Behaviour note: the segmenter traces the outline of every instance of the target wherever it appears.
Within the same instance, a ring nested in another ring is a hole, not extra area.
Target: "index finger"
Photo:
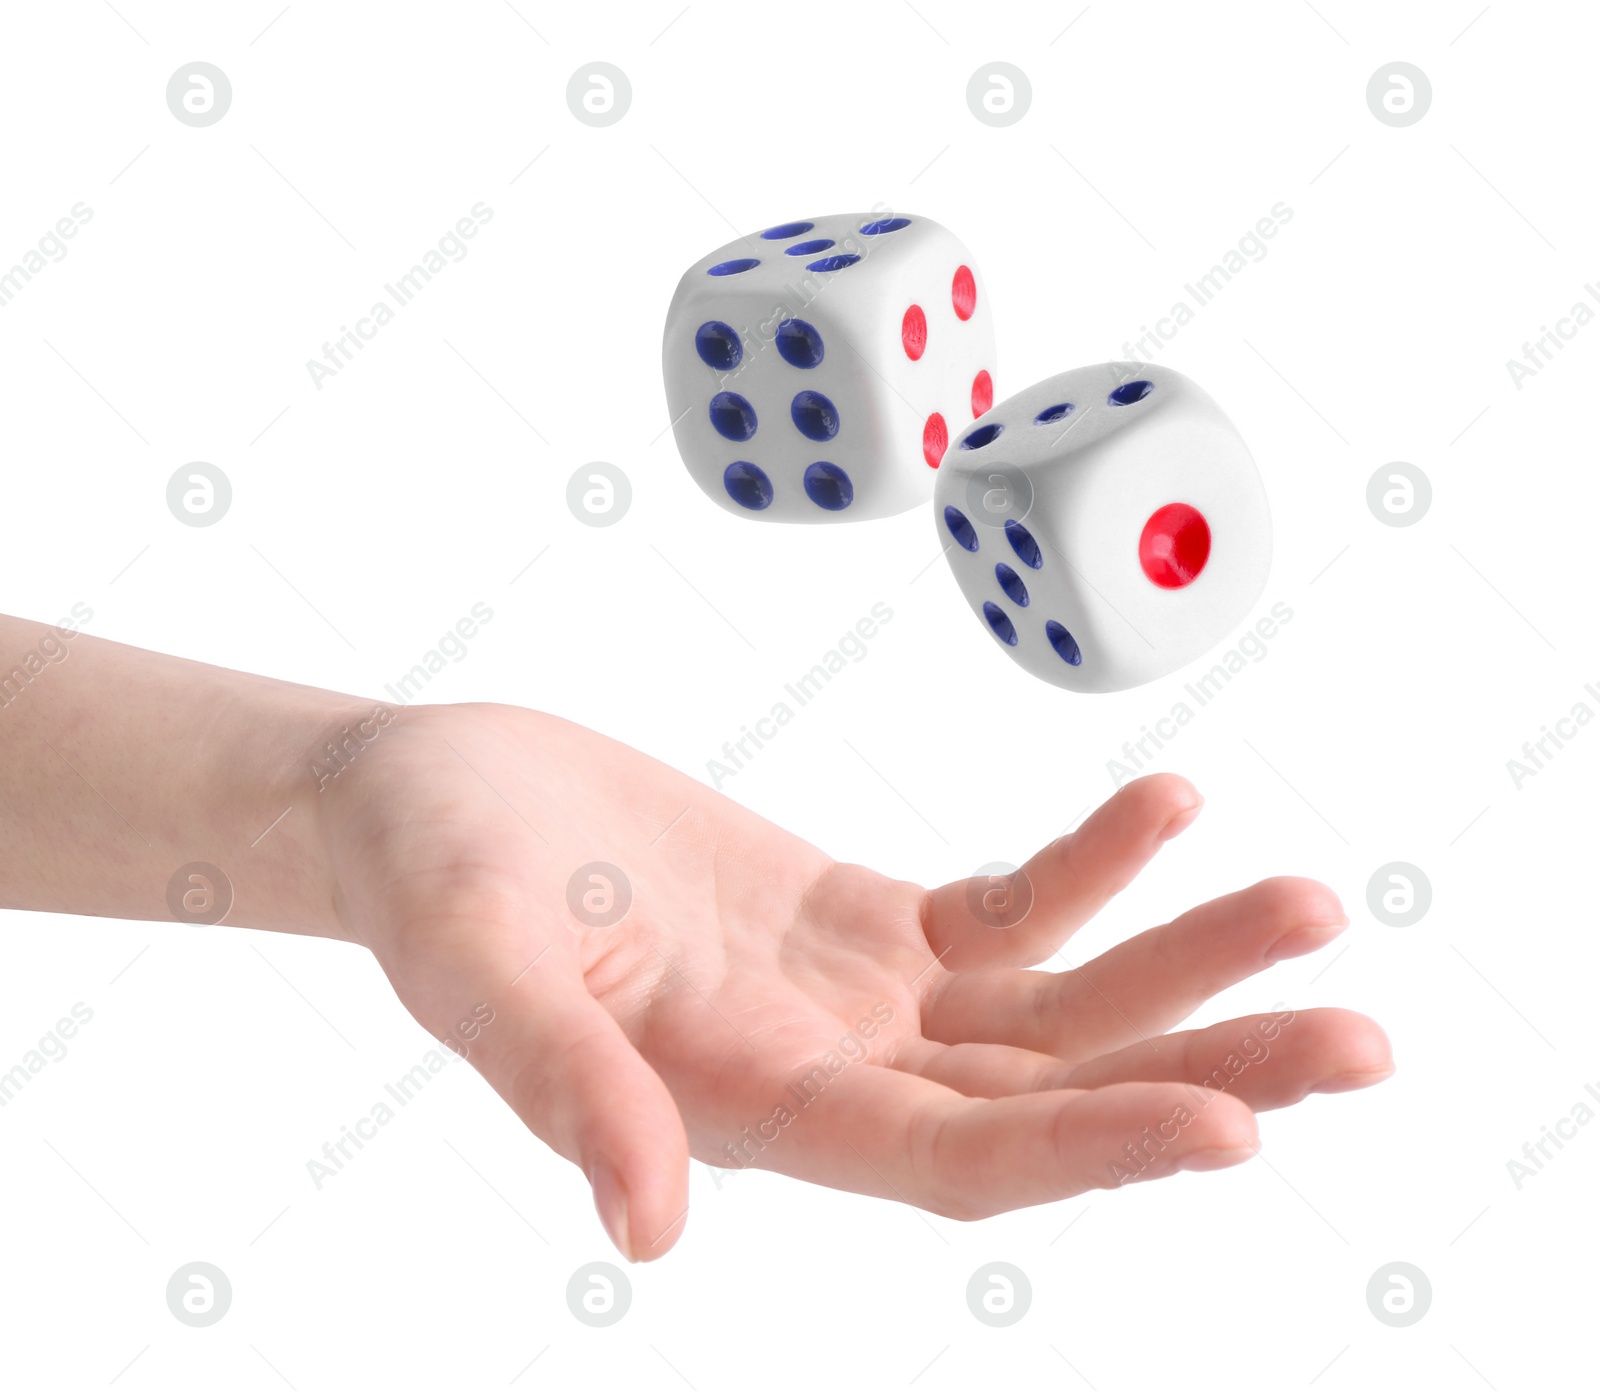
[[[925,898],[922,919],[928,943],[946,969],[960,972],[984,967],[1033,965],[1046,959],[1134,878],[1165,842],[1183,830],[1198,814],[1203,801],[1190,782],[1174,774],[1157,774],[1129,782],[1093,813],[1078,830],[1058,839],[1034,856],[1013,875],[959,880],[931,891]]]

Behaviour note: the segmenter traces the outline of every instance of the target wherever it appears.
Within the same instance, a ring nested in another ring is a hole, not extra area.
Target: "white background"
[[[1261,609],[1284,601],[1294,620],[1159,757],[1207,795],[1202,820],[1064,953],[1073,963],[1204,898],[1279,872],[1328,880],[1353,917],[1341,944],[1226,992],[1206,1019],[1285,1003],[1361,1008],[1390,1031],[1400,1071],[1378,1089],[1264,1116],[1261,1161],[965,1225],[756,1173],[720,1180],[696,1164],[687,1234],[666,1262],[632,1269],[633,1309],[608,1330],[572,1318],[565,1282],[586,1261],[612,1258],[578,1173],[531,1138],[468,1067],[452,1068],[320,1192],[305,1164],[429,1047],[366,957],[342,945],[244,931],[5,915],[0,1065],[11,1065],[78,1000],[95,1018],[0,1116],[5,1219],[0,1365],[16,1386],[567,1386],[1064,1385],[1537,1386],[1584,1361],[1600,1126],[1588,1127],[1518,1192],[1505,1165],[1599,1081],[1592,896],[1594,725],[1517,791],[1505,763],[1600,678],[1593,619],[1595,326],[1517,390],[1505,365],[1596,280],[1594,13],[1581,5],[1288,3],[714,5],[186,6],[76,0],[7,10],[0,101],[5,146],[0,265],[11,264],[81,199],[94,218],[0,313],[5,609],[49,621],[86,602],[92,634],[374,696],[481,600],[495,615],[428,698],[525,702],[587,722],[695,773],[880,600],[895,616],[852,665],[724,790],[842,857],[931,883],[1031,852],[1113,790],[1107,762],[1204,667],[1113,697],[1068,696],[1008,664],[960,600],[923,511],[864,526],[761,528],[712,507],[676,460],[659,380],[659,324],[681,268],[739,231],[883,202],[951,226],[979,259],[997,312],[999,398],[1065,367],[1114,357],[1281,200],[1293,219],[1159,356],[1214,395],[1252,445],[1274,504],[1277,556]],[[482,199],[494,219],[353,364],[316,390],[304,364]],[[564,505],[568,476],[593,459],[628,473],[634,507],[609,530],[582,527]],[[199,459],[229,474],[234,506],[214,528],[181,527],[164,504],[169,475]],[[196,1259],[229,1273],[233,1307],[207,1330],[176,1322],[163,1298],[169,1274]],[[1415,927],[1385,928],[1365,908],[1371,872],[1401,859],[1432,879],[1433,908]],[[1395,459],[1428,473],[1434,506],[1413,528],[1380,526],[1365,504],[1367,478]],[[630,75],[633,108],[608,129],[580,125],[564,100],[569,75],[598,58]],[[233,106],[209,129],[180,125],[164,104],[168,77],[197,58],[229,74]],[[1366,1308],[1368,1276],[1399,1259],[1429,1274],[1433,1308],[1412,1328],[1386,1328]],[[968,1314],[966,1280],[993,1259],[1029,1274],[1033,1308],[1006,1330]],[[1368,77],[1398,58],[1430,75],[1432,109],[1402,130],[1368,112]],[[1002,130],[968,112],[967,79],[995,59],[1030,75],[1032,110]]]

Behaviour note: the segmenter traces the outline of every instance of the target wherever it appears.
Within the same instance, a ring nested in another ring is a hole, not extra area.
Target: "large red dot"
[[[925,314],[920,305],[912,304],[905,312],[902,321],[902,344],[908,358],[913,361],[919,360],[924,354],[927,338],[927,326]]]
[[[944,419],[940,413],[934,412],[928,418],[923,429],[922,444],[924,457],[929,467],[938,469],[948,445],[948,429]]]
[[[952,301],[954,310],[958,318],[964,321],[969,320],[975,311],[977,295],[975,281],[971,270],[965,265],[960,265],[955,272],[952,283]]]
[[[992,378],[987,370],[980,370],[973,379],[971,391],[971,408],[974,419],[981,416],[992,407],[994,396]]]
[[[1203,515],[1192,506],[1182,503],[1170,503],[1156,510],[1145,523],[1139,542],[1139,560],[1144,573],[1154,584],[1165,589],[1178,589],[1194,581],[1206,565],[1211,547],[1210,528]]]

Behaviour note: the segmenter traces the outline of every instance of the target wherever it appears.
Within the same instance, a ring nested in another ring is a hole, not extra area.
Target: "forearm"
[[[321,791],[314,765],[333,766],[321,752],[347,726],[372,717],[372,703],[133,648],[39,622],[0,616],[0,906],[111,917],[198,920],[169,909],[169,885],[180,867],[200,862],[220,868],[231,885],[233,905],[225,920],[231,924],[343,937],[333,881],[316,827]]]

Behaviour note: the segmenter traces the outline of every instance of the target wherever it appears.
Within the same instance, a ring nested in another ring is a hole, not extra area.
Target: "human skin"
[[[1250,1158],[1259,1144],[1255,1112],[1376,1083],[1393,1072],[1388,1039],[1372,1020],[1337,1008],[1247,1016],[1197,1030],[1171,1031],[1215,993],[1282,960],[1321,948],[1348,925],[1335,894],[1309,879],[1275,878],[1201,905],[1064,973],[1034,971],[1200,813],[1201,798],[1186,780],[1166,773],[1136,780],[1022,866],[1033,905],[1014,927],[982,920],[963,880],[930,890],[834,859],[685,775],[602,735],[549,714],[494,704],[394,707],[377,723],[379,703],[195,663],[15,618],[0,619],[0,907],[168,921],[167,886],[177,867],[199,861],[223,868],[235,890],[229,926],[327,936],[370,949],[412,1016],[467,1057],[537,1136],[583,1169],[609,1236],[628,1259],[655,1259],[675,1244],[687,1221],[689,1157],[728,1168],[731,1144],[755,1166],[965,1219]],[[568,905],[574,872],[598,861],[621,869],[633,893],[626,915],[610,926],[584,925]],[[807,1106],[790,1085],[822,1068]],[[344,739],[342,764],[321,751]]]

